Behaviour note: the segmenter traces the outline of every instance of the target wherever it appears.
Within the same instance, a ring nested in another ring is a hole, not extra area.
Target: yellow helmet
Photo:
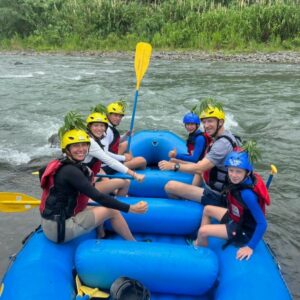
[[[120,102],[112,102],[114,103],[110,103],[107,107],[107,111],[109,114],[112,113],[118,114],[125,115],[125,106]]]
[[[200,113],[200,119],[209,118],[216,118],[220,120],[225,120],[225,115],[224,111],[219,109],[219,108],[211,106],[209,106],[208,109],[205,110]]]
[[[61,149],[64,150],[66,149],[68,145],[79,143],[90,143],[90,139],[88,135],[85,131],[77,129],[72,129],[74,130],[67,131],[63,136],[61,142]]]
[[[86,123],[89,124],[93,123],[98,122],[104,123],[108,125],[108,120],[105,114],[104,114],[97,112],[93,112],[95,113],[91,113],[88,117],[87,116]]]

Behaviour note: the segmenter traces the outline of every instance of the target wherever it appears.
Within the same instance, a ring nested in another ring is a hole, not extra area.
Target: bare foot
[[[195,247],[201,247],[199,246],[206,247],[208,246],[208,242],[207,240],[205,241],[197,239],[196,239],[193,244]]]

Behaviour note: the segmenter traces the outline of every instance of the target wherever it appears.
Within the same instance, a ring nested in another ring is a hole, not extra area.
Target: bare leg
[[[132,160],[125,162],[124,165],[131,169],[145,169],[147,165],[147,163],[145,159],[146,158],[140,157],[136,157],[132,158]]]
[[[129,142],[125,141],[119,144],[118,154],[121,154],[122,155],[127,151],[128,143]]]
[[[111,179],[104,178],[104,181],[103,179],[99,182],[96,183],[95,186],[97,189],[103,193],[107,194],[115,192],[117,194],[115,195],[123,196],[127,196],[130,183],[130,181],[129,180],[117,179]],[[103,225],[104,224],[102,224],[98,226],[97,231],[97,237],[100,238],[104,238],[105,236],[105,231]]]
[[[97,189],[103,193],[108,194],[116,191],[117,189],[117,193],[116,194],[120,196],[127,196],[130,183],[130,181],[129,180],[119,179],[115,178],[117,179],[105,180],[101,180],[101,181],[96,183],[95,186]]]
[[[169,196],[170,198],[181,199],[185,199],[192,200],[197,202],[201,202],[201,200],[203,193],[203,189],[197,186],[191,185],[192,184],[187,184],[176,181],[169,181],[165,186],[165,190]]]
[[[135,241],[135,239],[132,234],[125,220],[119,211],[116,210],[103,207],[96,207],[92,209],[95,217],[96,225],[98,226],[103,225],[103,224],[106,220],[110,219],[112,226],[116,233],[117,233],[121,236],[126,240]]]
[[[131,232],[129,228],[127,223],[124,218],[119,211],[114,210],[114,213],[112,218],[110,219],[113,229],[126,240],[135,241],[136,241]]]
[[[194,243],[195,246],[207,246],[208,244],[208,237],[211,236],[220,237],[226,239],[228,238],[227,232],[225,224],[211,224],[211,218],[213,217],[220,221],[227,211],[227,209],[215,206],[207,205],[209,206],[205,206],[203,213],[201,225],[198,232],[197,238]]]

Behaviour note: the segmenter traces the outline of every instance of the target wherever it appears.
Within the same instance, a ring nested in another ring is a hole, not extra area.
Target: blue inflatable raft
[[[53,244],[46,238],[41,230],[36,231],[27,241],[10,266],[2,281],[0,289],[0,300],[26,300],[30,299],[57,300],[80,300],[82,296],[77,296],[74,273],[78,274],[84,285],[103,290],[108,290],[113,281],[120,276],[132,277],[140,281],[151,290],[151,299],[170,300],[214,299],[219,300],[261,300],[265,299],[280,300],[292,299],[276,261],[265,242],[260,243],[249,261],[239,261],[235,259],[237,248],[231,245],[222,251],[223,239],[210,238],[208,248],[195,248],[186,244],[186,237],[196,232],[199,227],[202,214],[202,205],[192,201],[167,199],[163,187],[168,180],[180,180],[184,182],[191,182],[192,176],[178,172],[160,172],[154,167],[159,160],[166,159],[168,152],[175,147],[180,151],[185,151],[185,142],[177,136],[167,131],[143,131],[135,134],[132,143],[133,154],[145,156],[150,167],[143,171],[148,178],[141,184],[132,181],[130,192],[134,197],[119,198],[131,204],[143,198],[149,203],[149,211],[146,215],[123,214],[139,242],[128,242],[113,234],[107,240],[96,240],[94,232],[62,245]],[[110,231],[109,221],[105,226]]]

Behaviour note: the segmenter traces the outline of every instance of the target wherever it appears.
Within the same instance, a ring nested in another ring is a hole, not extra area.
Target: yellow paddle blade
[[[82,284],[81,289],[84,294],[91,296],[89,297],[100,298],[108,298],[110,295],[108,293],[101,291],[97,288],[91,288],[87,286],[83,286]]]
[[[271,174],[273,175],[278,173],[277,169],[275,165],[271,164]]]
[[[11,212],[24,212],[40,205],[40,200],[22,193],[12,192],[0,192],[0,212],[6,212],[10,213]]]
[[[136,76],[137,83],[136,86],[136,90],[139,90],[140,86],[140,84],[144,75],[148,68],[152,51],[152,47],[149,43],[139,42],[136,47],[135,56],[135,60],[134,64]]]
[[[109,296],[109,294],[105,292],[101,291],[97,288],[93,288],[86,286],[82,285],[82,284],[77,274],[75,280],[76,283],[77,293],[79,296],[88,295],[89,297],[100,298],[108,298]]]
[[[0,298],[4,290],[4,283],[2,283],[0,289]]]
[[[75,278],[75,279],[77,291],[77,295],[82,296],[83,296],[83,291],[82,293],[81,287],[82,285],[80,280],[77,274]]]

